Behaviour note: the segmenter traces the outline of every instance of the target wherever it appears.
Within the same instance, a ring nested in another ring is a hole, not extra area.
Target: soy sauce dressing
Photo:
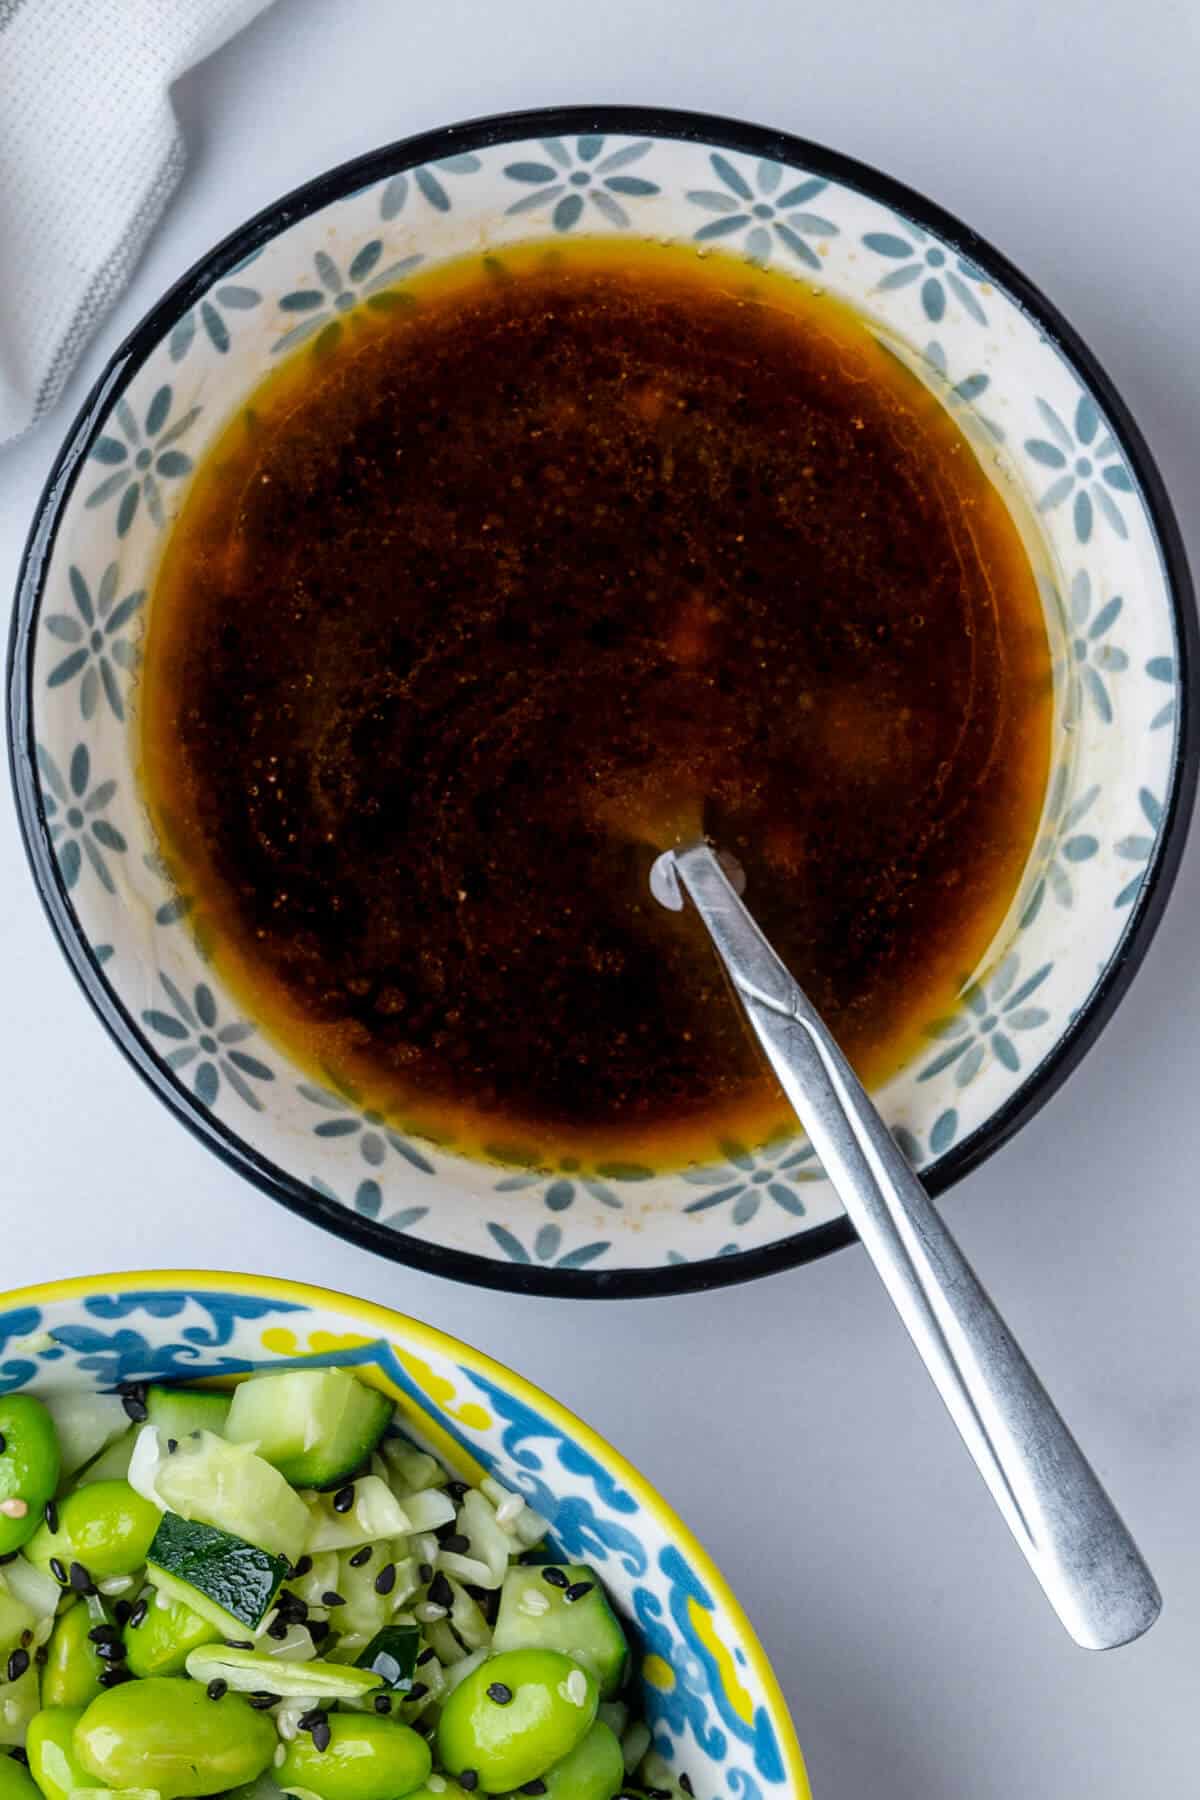
[[[870,1082],[879,1083],[921,1047],[929,1020],[949,1012],[1012,904],[1041,816],[1052,729],[1051,661],[1034,571],[1013,515],[945,404],[840,303],[721,255],[583,241],[467,260],[414,283],[385,310],[356,312],[285,361],[230,424],[198,471],[162,558],[149,613],[139,711],[145,796],[192,919],[242,1006],[305,1066],[412,1130],[490,1155],[669,1166],[765,1138],[787,1116],[694,923],[650,899],[645,816],[701,805],[707,832],[741,859],[756,916]]]

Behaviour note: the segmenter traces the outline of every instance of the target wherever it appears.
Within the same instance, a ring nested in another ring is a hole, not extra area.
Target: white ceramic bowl
[[[1180,853],[1197,771],[1187,709],[1195,619],[1179,534],[1144,442],[1096,361],[1031,284],[965,227],[885,177],[808,143],[726,120],[636,109],[575,109],[486,120],[409,140],[332,172],[262,214],[214,251],[165,297],[116,355],[69,436],[38,513],[21,580],[12,652],[10,734],[20,813],[35,873],[62,946],[113,1036],[172,1109],[228,1161],[285,1204],[373,1249],[435,1270],[528,1291],[613,1294],[669,1291],[743,1278],[810,1257],[850,1237],[837,1201],[800,1139],[768,1149],[730,1144],[722,1166],[665,1176],[631,1165],[494,1167],[414,1141],[304,1076],[224,991],[188,928],[188,898],[174,889],[138,795],[131,744],[140,629],[156,555],[198,456],[282,351],[346,327],[353,310],[413,271],[470,249],[578,231],[718,244],[846,297],[945,383],[968,433],[1040,523],[1047,562],[1046,614],[1056,652],[1057,749],[1041,837],[1008,928],[950,1019],[929,1021],[928,1048],[881,1091],[883,1111],[933,1190],[943,1189],[1012,1133],[1066,1076],[1109,1015],[1149,942]]]

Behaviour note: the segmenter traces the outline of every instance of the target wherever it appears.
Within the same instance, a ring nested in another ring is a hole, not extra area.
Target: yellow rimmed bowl
[[[554,1544],[568,1558],[597,1566],[635,1641],[642,1705],[658,1749],[678,1776],[687,1776],[698,1800],[808,1800],[810,1786],[785,1700],[746,1616],[708,1554],[644,1478],[595,1432],[549,1396],[486,1355],[412,1318],[346,1295],[271,1278],[205,1271],[155,1271],[74,1278],[0,1296],[0,1391],[110,1390],[119,1382],[147,1379],[192,1381],[312,1362],[350,1367],[397,1400],[411,1434],[463,1478],[476,1482],[486,1473],[522,1494],[550,1520]]]

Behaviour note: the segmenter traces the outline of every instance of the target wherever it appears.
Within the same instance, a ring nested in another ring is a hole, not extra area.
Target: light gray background
[[[153,1101],[92,1020],[52,941],[28,880],[5,782],[0,800],[0,935],[5,1029],[0,1034],[0,1185],[6,1222],[2,1285],[92,1270],[187,1264],[281,1273],[344,1288],[408,1310],[481,1345],[548,1387],[623,1447],[714,1550],[755,1621],[790,1698],[819,1800],[1171,1800],[1200,1791],[1200,1329],[1196,1167],[1200,1153],[1196,842],[1156,945],[1116,1021],[1051,1107],[948,1200],[950,1218],[1134,1525],[1167,1596],[1165,1617],[1142,1644],[1097,1659],[1072,1647],[1028,1576],[857,1249],[753,1287],[663,1302],[582,1306],[475,1292],[393,1267],[297,1221],[230,1175]],[[62,430],[104,357],[169,282],[242,218],[324,167],[390,139],[469,115],[548,102],[633,101],[711,109],[789,128],[886,168],[977,226],[1055,299],[1110,369],[1148,435],[1200,560],[1196,203],[1200,14],[1189,0],[843,0],[818,10],[779,0],[280,0],[272,12],[185,82],[177,96],[191,155],[186,179],[129,292],[103,329],[57,416],[0,461],[0,587],[12,584],[27,523]]]

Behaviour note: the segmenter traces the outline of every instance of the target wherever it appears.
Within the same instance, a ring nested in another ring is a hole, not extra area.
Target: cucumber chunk
[[[238,1638],[261,1625],[290,1569],[286,1560],[223,1530],[169,1513],[163,1516],[149,1551],[148,1574],[153,1584],[172,1601],[179,1601],[215,1626],[222,1636]]]
[[[187,1675],[206,1685],[215,1678],[223,1679],[229,1689],[246,1693],[273,1692],[282,1697],[310,1697],[316,1700],[359,1700],[381,1687],[382,1676],[367,1670],[319,1659],[290,1662],[263,1654],[215,1644],[194,1650],[186,1660]]]
[[[102,1481],[128,1479],[129,1468],[138,1433],[137,1428],[131,1425],[124,1432],[110,1443],[76,1475],[73,1484],[76,1488]]]
[[[235,1389],[226,1432],[232,1442],[250,1444],[293,1485],[321,1489],[337,1486],[362,1467],[378,1445],[393,1413],[392,1402],[341,1369],[297,1370],[251,1378]]]
[[[543,1566],[515,1566],[505,1575],[492,1646],[497,1653],[524,1648],[552,1649],[564,1653],[594,1675],[603,1699],[609,1699],[623,1687],[630,1655],[624,1632],[610,1606],[597,1573],[587,1565],[550,1564]]]
[[[143,1493],[152,1493],[161,1508],[214,1527],[294,1563],[302,1555],[311,1522],[304,1503],[278,1471],[243,1444],[231,1444],[206,1429],[180,1442],[175,1453],[167,1453],[165,1440],[150,1427],[144,1427],[131,1466],[131,1478]],[[145,1455],[143,1444],[149,1441],[158,1454]]]
[[[422,1644],[419,1626],[395,1625],[380,1630],[357,1658],[356,1667],[372,1672],[392,1692],[405,1692],[412,1686],[417,1659]]]
[[[159,1432],[162,1440],[172,1439],[178,1442],[198,1431],[207,1430],[219,1435],[223,1434],[230,1410],[232,1397],[227,1391],[167,1387],[156,1384],[147,1389],[146,1397],[147,1419]]]
[[[61,1455],[60,1482],[64,1480],[99,1454],[129,1428],[129,1418],[119,1395],[68,1390],[44,1395],[44,1402],[53,1421]]]

